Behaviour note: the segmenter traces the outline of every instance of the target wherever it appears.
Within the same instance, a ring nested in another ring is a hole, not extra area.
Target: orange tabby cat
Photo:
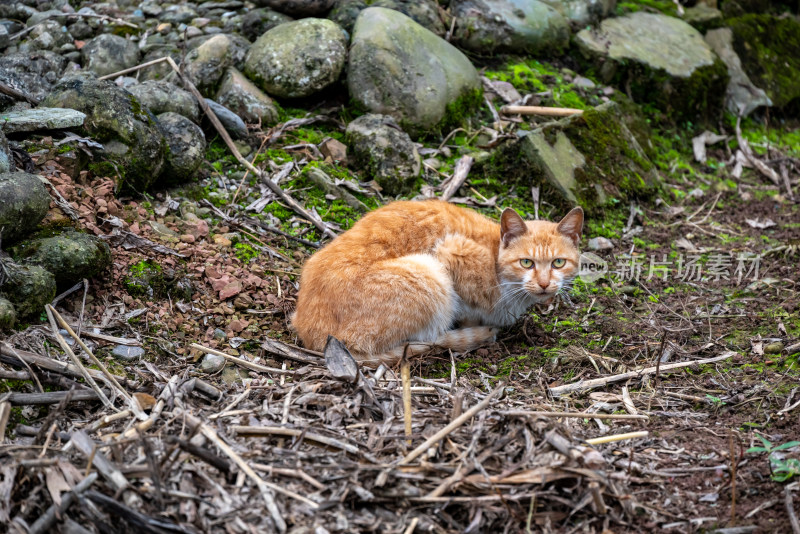
[[[436,200],[395,202],[370,213],[308,260],[302,271],[296,311],[292,319],[293,326],[307,348],[322,351],[329,334],[341,340],[358,360],[371,364],[397,362],[408,344],[407,354],[418,354],[436,345],[462,352],[493,341],[498,327],[512,325],[533,303],[549,303],[560,290],[568,288],[579,267],[578,245],[583,223],[583,209],[574,207],[559,223],[543,221],[525,221],[511,208],[502,213],[500,224],[474,211]]]

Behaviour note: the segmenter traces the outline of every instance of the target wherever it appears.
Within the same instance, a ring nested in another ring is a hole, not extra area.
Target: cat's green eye
[[[520,260],[520,264],[523,268],[528,269],[532,267],[534,262],[530,259],[524,258]]]
[[[566,264],[566,260],[562,258],[558,258],[552,261],[552,267],[557,269],[562,267]]]

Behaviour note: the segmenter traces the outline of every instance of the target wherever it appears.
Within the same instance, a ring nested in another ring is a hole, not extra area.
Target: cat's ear
[[[574,243],[576,247],[579,245],[584,218],[584,213],[581,207],[574,207],[559,223],[557,229],[561,234],[569,238]]]
[[[508,246],[513,240],[521,236],[527,232],[527,226],[525,222],[517,212],[510,208],[506,208],[502,213],[501,218],[501,240],[504,246]]]

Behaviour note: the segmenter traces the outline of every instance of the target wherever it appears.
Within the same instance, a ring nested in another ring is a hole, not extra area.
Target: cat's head
[[[578,248],[584,219],[584,212],[579,206],[571,210],[559,223],[544,221],[525,221],[512,209],[508,208],[503,211],[501,218],[501,236],[498,257],[498,271],[502,282],[520,290],[524,290],[532,301],[538,303],[550,303],[560,290],[569,288],[572,280],[578,273],[580,265],[580,253]]]

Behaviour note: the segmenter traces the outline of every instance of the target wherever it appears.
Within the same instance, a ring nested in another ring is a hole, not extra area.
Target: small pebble
[[[783,351],[784,347],[783,343],[779,341],[773,342],[766,345],[763,350],[765,354],[779,354]]]
[[[613,243],[608,238],[602,237],[596,237],[589,240],[587,246],[588,250],[599,251],[610,250],[614,248]]]
[[[117,359],[128,362],[136,361],[145,354],[145,350],[141,347],[122,345],[118,345],[113,348],[112,355]]]
[[[206,354],[202,359],[199,366],[200,371],[208,374],[212,374],[218,372],[223,369],[225,365],[226,359],[221,356],[213,354]]]

